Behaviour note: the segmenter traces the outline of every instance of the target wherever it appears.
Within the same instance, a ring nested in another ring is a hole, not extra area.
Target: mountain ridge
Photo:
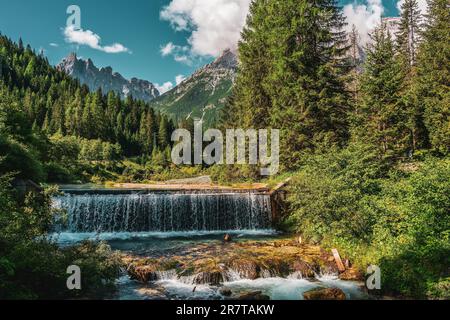
[[[134,98],[148,102],[160,96],[160,93],[157,89],[154,84],[146,80],[142,80],[134,77],[129,80],[125,79],[120,73],[114,72],[112,67],[108,66],[107,67],[97,68],[91,59],[84,60],[77,57],[76,53],[72,53],[67,57],[65,58],[55,67],[59,70],[64,72],[74,78],[79,80],[81,84],[85,84],[93,91],[100,89],[105,93],[112,91],[119,93],[122,99],[124,99],[131,95]]]
[[[224,107],[226,100],[230,93],[237,74],[238,60],[236,54],[230,50],[225,50],[217,59],[195,71],[192,75],[183,81],[174,88],[160,96],[151,102],[151,107],[179,121],[180,120],[192,118],[197,119],[203,119],[207,125],[213,125],[218,119],[220,110]]]

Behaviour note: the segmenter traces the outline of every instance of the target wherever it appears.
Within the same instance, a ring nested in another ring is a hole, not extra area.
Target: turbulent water
[[[158,192],[149,193],[141,192],[128,193],[99,190],[77,190],[54,199],[54,206],[62,210],[64,219],[58,219],[52,238],[62,246],[71,245],[86,239],[107,241],[113,250],[151,257],[159,257],[184,251],[188,248],[201,244],[221,243],[224,233],[230,233],[235,241],[260,240],[265,241],[276,239],[278,235],[272,228],[270,199],[268,195],[252,193]],[[306,280],[294,274],[287,278],[281,278],[274,274],[262,272],[262,278],[254,280],[241,278],[237,272],[229,271],[224,284],[236,294],[255,290],[267,295],[273,300],[288,299],[301,300],[305,291],[318,287],[340,287],[350,300],[365,298],[357,283],[339,281],[336,277],[326,277],[318,275],[315,281]],[[166,271],[158,275],[158,280],[147,284],[131,280],[125,273],[117,282],[117,299],[224,299],[218,286],[199,285],[190,277],[179,277],[175,271]]]
[[[269,229],[271,225],[271,216],[270,199],[268,195],[248,193],[146,193],[144,194],[67,194],[54,199],[54,203],[57,208],[64,209],[67,213],[66,223],[58,226],[59,231],[82,233],[94,232],[99,233],[126,232],[175,232],[241,230],[252,230]]]

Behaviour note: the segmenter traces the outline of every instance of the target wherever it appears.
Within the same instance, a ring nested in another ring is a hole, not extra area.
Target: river
[[[62,246],[72,245],[84,240],[101,240],[107,242],[113,250],[139,257],[149,257],[156,258],[170,256],[179,256],[195,247],[216,246],[220,248],[225,233],[231,234],[234,243],[243,244],[276,241],[284,236],[272,229],[270,199],[268,195],[248,192],[240,193],[203,191],[199,192],[161,192],[105,190],[85,190],[66,191],[64,195],[54,198],[54,206],[66,210],[65,222],[55,225],[55,232],[52,237]],[[120,300],[141,300],[172,299],[181,300],[226,299],[221,290],[225,287],[232,291],[234,295],[251,291],[258,291],[274,300],[301,300],[305,291],[320,287],[337,287],[344,291],[348,299],[364,299],[368,298],[361,288],[361,283],[339,280],[335,274],[318,274],[312,279],[307,279],[296,273],[283,276],[269,272],[261,272],[257,279],[248,279],[230,269],[220,285],[195,284],[192,277],[181,277],[175,272],[171,270],[159,273],[158,279],[145,284],[131,279],[125,271],[117,281],[117,292],[113,298]]]

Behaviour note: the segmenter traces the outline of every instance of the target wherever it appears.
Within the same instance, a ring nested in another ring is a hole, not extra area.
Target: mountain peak
[[[137,99],[148,102],[161,95],[154,85],[148,81],[135,78],[128,80],[123,77],[120,73],[114,72],[112,67],[109,66],[98,69],[91,59],[84,60],[77,58],[76,53],[71,53],[68,57],[64,58],[61,63],[57,65],[57,69],[64,72],[70,76],[79,80],[81,84],[85,84],[93,91],[100,89],[105,93],[113,91],[119,94],[123,100],[130,95]]]
[[[151,104],[152,107],[170,116],[178,121],[187,118],[196,118],[204,120],[206,126],[213,125],[220,115],[220,110],[224,107],[226,100],[230,93],[237,73],[238,60],[236,54],[229,50],[225,50],[218,58],[209,64],[199,69],[191,76],[182,82],[176,87],[154,100]]]

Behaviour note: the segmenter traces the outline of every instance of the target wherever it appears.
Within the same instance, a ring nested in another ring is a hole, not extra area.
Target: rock
[[[158,280],[158,276],[156,270],[155,272],[154,266],[138,266],[130,265],[127,270],[129,275],[132,280],[136,280],[145,283]]]
[[[340,280],[349,281],[360,281],[364,279],[364,275],[358,270],[354,268],[351,268],[340,274],[339,277]]]
[[[118,93],[124,99],[129,96],[132,96],[138,100],[149,102],[155,98],[160,96],[160,92],[156,89],[155,85],[147,81],[134,78],[130,80],[125,79],[120,73],[113,72],[113,68],[109,67],[98,69],[93,63],[91,59],[86,60],[80,59],[73,53],[67,57],[56,67],[59,71],[63,71],[70,76],[79,80],[81,84],[85,84],[94,92],[100,88],[105,93],[111,91]]]
[[[305,300],[346,300],[346,296],[344,292],[340,289],[336,288],[318,288],[311,290],[304,293],[303,296]]]
[[[255,291],[251,292],[247,292],[240,294],[237,300],[254,301],[264,301],[270,300],[270,297],[266,295],[262,294],[262,292],[260,291]]]
[[[217,286],[224,282],[223,276],[221,272],[202,272],[195,275],[193,282],[193,284],[201,285],[202,284],[207,284],[215,286]]]
[[[305,261],[299,260],[300,261],[295,261],[291,267],[293,272],[297,272],[300,273],[303,278],[315,278],[315,273],[312,267],[307,263]]]
[[[224,236],[224,241],[227,242],[231,242],[232,240],[232,239],[231,235],[227,234]]]
[[[236,259],[238,260],[234,260],[231,264],[231,269],[232,269],[238,273],[242,278],[253,280],[257,279],[259,276],[259,268],[257,264],[255,262],[243,259]]]
[[[230,289],[226,287],[222,287],[221,289],[220,287],[219,293],[223,296],[228,297],[232,295],[232,293],[231,289]]]

